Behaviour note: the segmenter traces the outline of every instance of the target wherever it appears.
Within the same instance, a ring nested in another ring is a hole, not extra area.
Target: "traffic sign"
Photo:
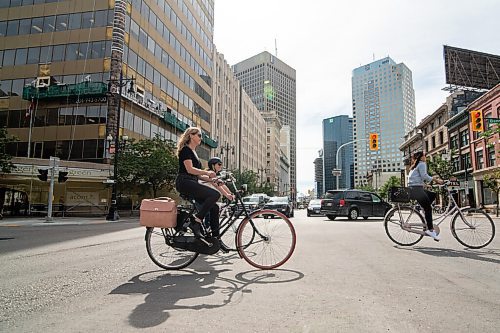
[[[500,118],[483,118],[486,120],[490,123],[500,123]]]

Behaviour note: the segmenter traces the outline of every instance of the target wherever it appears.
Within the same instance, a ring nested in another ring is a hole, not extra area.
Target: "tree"
[[[357,189],[370,192],[376,192],[374,188],[370,185],[366,184],[368,185],[359,185],[355,187]]]
[[[251,170],[245,170],[241,172],[239,171],[241,170],[235,170],[234,169],[233,174],[236,180],[235,185],[237,189],[241,189],[241,188],[243,184],[247,184],[247,193],[259,193],[255,190],[258,188],[257,184],[258,174]]]
[[[134,140],[128,143],[124,144],[119,156],[118,172],[117,179],[124,189],[131,186],[138,186],[153,194],[153,197],[157,197],[158,191],[164,189],[171,191],[174,187],[175,178],[177,174],[178,164],[178,159],[175,153],[176,148],[174,142],[164,139],[157,135],[155,138],[141,140],[137,142]]]
[[[9,136],[7,132],[7,130],[4,126],[4,128],[0,128],[0,169],[1,173],[10,173],[15,167],[13,163],[11,162],[12,158],[12,156],[11,155],[6,153],[6,147],[8,143],[14,142],[18,140],[17,138],[13,136]]]
[[[393,187],[401,186],[401,181],[400,177],[392,176],[388,179],[388,180],[381,188],[379,192],[380,196],[383,198],[387,199],[388,197],[388,193],[390,188]]]
[[[434,156],[432,160],[428,160],[427,162],[428,168],[428,172],[431,174],[437,174],[440,178],[445,179],[450,179],[452,176],[454,171],[453,168],[451,161],[444,160],[441,156],[437,155],[435,156]],[[451,155],[454,155],[453,151]]]
[[[495,193],[496,211],[496,215],[498,218],[499,214],[499,201],[498,199],[500,191],[500,169],[496,169],[496,170],[488,174],[483,177],[483,181],[484,185],[488,187],[491,191]]]

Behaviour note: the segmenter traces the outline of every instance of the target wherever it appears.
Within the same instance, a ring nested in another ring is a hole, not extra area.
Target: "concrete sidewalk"
[[[53,217],[51,221],[46,221],[46,217],[4,217],[0,222],[0,227],[9,227],[32,226],[45,226],[78,225],[95,224],[116,223],[125,222],[132,223],[136,223],[139,225],[139,216],[126,216],[122,217],[117,221],[107,221],[104,215],[101,217]]]

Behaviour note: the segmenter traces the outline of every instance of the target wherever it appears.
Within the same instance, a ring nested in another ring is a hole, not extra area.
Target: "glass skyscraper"
[[[353,145],[346,145],[340,150],[338,159],[339,165],[336,165],[337,155],[337,151],[340,146],[353,140],[353,119],[345,115],[338,116],[324,119],[322,127],[323,135],[323,171],[324,191],[336,189],[336,178],[332,173],[333,169],[341,169],[341,174],[339,180],[338,188],[343,189],[352,187],[353,155]]]
[[[416,122],[415,99],[411,70],[403,63],[397,64],[389,56],[353,70],[352,79],[352,103],[354,124],[353,128],[354,140],[354,181],[355,185],[365,184],[367,175],[375,171],[386,176],[398,175],[403,165],[403,156],[399,148],[405,134],[415,127]],[[379,150],[370,151],[367,140],[370,133],[379,133]]]

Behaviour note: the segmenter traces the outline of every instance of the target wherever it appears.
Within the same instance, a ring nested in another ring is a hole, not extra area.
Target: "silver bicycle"
[[[442,185],[448,197],[448,203],[443,213],[434,217],[434,229],[438,235],[440,232],[439,226],[447,217],[452,216],[450,228],[453,236],[460,243],[468,248],[477,249],[482,248],[490,244],[495,235],[495,226],[491,217],[482,209],[469,207],[459,208],[451,193],[450,186],[456,186],[456,183],[448,180]],[[414,205],[410,203],[409,193],[407,188],[398,187],[400,188],[392,188],[390,195],[395,206],[387,212],[384,221],[384,225],[386,233],[391,240],[395,243],[402,246],[409,246],[417,244],[426,235],[425,231],[427,228],[424,216]]]

